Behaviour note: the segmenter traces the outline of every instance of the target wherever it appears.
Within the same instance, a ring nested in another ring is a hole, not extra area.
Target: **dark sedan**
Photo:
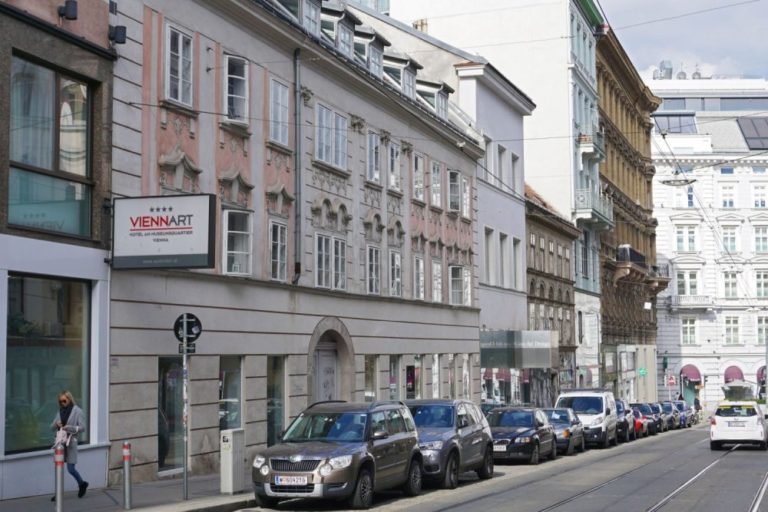
[[[549,408],[544,410],[545,414],[555,430],[557,447],[560,452],[569,455],[573,455],[575,451],[584,452],[586,448],[586,442],[584,436],[583,425],[571,408]]]
[[[669,416],[664,410],[661,403],[649,403],[659,426],[659,432],[664,432],[669,430]]]
[[[625,400],[621,399],[615,399],[617,420],[617,435],[618,439],[624,442],[628,442],[633,439],[637,438],[634,426],[634,419],[631,408]]]
[[[557,458],[557,442],[554,428],[549,422],[544,412],[540,408],[517,407],[497,408],[489,414],[487,419],[491,427],[494,441],[494,458],[498,461],[505,461],[515,459],[524,459],[533,465],[538,464],[542,456],[547,455],[552,459]]]
[[[671,430],[678,429],[682,427],[681,416],[680,412],[672,402],[666,401],[661,403],[662,409],[667,417],[667,421],[668,429]]]

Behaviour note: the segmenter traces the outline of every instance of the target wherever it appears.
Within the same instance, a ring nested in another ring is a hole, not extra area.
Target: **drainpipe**
[[[302,226],[301,161],[301,104],[300,57],[300,49],[296,48],[294,52],[294,85],[295,89],[294,136],[295,143],[294,154],[294,271],[294,275],[291,281],[295,286],[301,278],[301,248]]]

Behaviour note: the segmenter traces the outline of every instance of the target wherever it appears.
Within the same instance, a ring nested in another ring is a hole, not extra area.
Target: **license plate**
[[[745,422],[731,421],[732,422],[728,422],[728,426],[731,427],[743,427],[745,426]]]
[[[307,485],[307,476],[287,476],[275,475],[275,484],[279,486],[294,486]]]
[[[493,449],[495,453],[496,452],[506,452],[507,450],[507,445],[494,445]]]

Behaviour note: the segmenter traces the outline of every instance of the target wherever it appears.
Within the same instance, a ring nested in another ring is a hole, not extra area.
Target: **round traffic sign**
[[[199,319],[194,315],[190,313],[184,313],[176,319],[173,329],[175,337],[182,343],[185,341],[184,336],[184,323],[186,317],[186,343],[191,343],[198,339],[202,331],[202,325]]]

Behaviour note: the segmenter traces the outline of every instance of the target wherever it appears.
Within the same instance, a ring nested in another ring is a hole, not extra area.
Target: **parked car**
[[[453,489],[457,487],[460,472],[475,471],[480,479],[492,478],[494,468],[493,453],[493,439],[488,421],[477,406],[468,400],[436,400],[416,400],[406,401],[415,422],[418,433],[423,462],[424,477],[438,481],[443,488]]]
[[[654,412],[654,411],[650,404],[646,403],[632,403],[630,406],[639,410],[645,420],[646,418],[649,422],[648,431],[651,435],[655,435],[661,432],[661,428],[662,428],[660,415]]]
[[[658,428],[658,432],[666,432],[669,428],[669,420],[660,403],[650,403],[649,405],[653,411],[655,419],[656,419]]]
[[[573,455],[575,451],[584,452],[586,449],[586,442],[583,431],[583,425],[572,409],[564,409],[548,408],[543,410],[555,431],[557,448],[560,452],[569,455]]]
[[[615,399],[617,420],[617,433],[618,439],[624,442],[628,442],[633,439],[636,439],[636,435],[634,425],[634,419],[631,409],[626,401],[622,399]]]
[[[505,407],[495,409],[488,415],[488,419],[494,439],[494,458],[498,461],[506,461],[514,459],[526,459],[530,464],[535,465],[539,463],[541,457],[546,455],[554,460],[557,456],[557,443],[554,429],[541,409],[528,407]]]
[[[680,414],[680,426],[683,428],[692,427],[691,423],[690,408],[686,402],[682,400],[677,400],[672,403],[676,407]]]
[[[666,416],[667,422],[667,426],[668,430],[673,430],[681,428],[681,419],[680,412],[677,408],[673,403],[669,401],[661,402],[662,410]]]
[[[632,412],[634,421],[635,432],[636,438],[647,437],[649,434],[650,426],[652,421],[648,418],[636,407],[632,408]]]
[[[409,410],[402,402],[390,401],[367,403],[348,403],[341,401],[330,401],[313,404],[296,417],[285,432],[280,443],[256,453],[252,466],[252,476],[256,504],[263,508],[275,507],[281,499],[302,498],[325,498],[346,499],[351,508],[367,508],[371,506],[374,492],[399,487],[409,496],[419,495],[422,485],[422,459],[416,427]]]
[[[583,423],[585,438],[588,443],[594,443],[606,448],[611,444],[618,445],[617,428],[617,418],[614,394],[610,391],[595,389],[583,389],[579,390],[568,390],[561,392],[555,404],[555,408],[572,408]]]
[[[763,450],[768,449],[768,425],[766,421],[768,417],[757,403],[753,401],[726,401],[720,403],[715,413],[710,420],[710,446],[712,450],[721,449],[724,444],[737,443],[741,444],[750,443],[756,444]]]
[[[482,412],[484,416],[487,416],[490,412],[496,408],[500,407],[500,405],[486,402],[483,402],[480,407]]]

